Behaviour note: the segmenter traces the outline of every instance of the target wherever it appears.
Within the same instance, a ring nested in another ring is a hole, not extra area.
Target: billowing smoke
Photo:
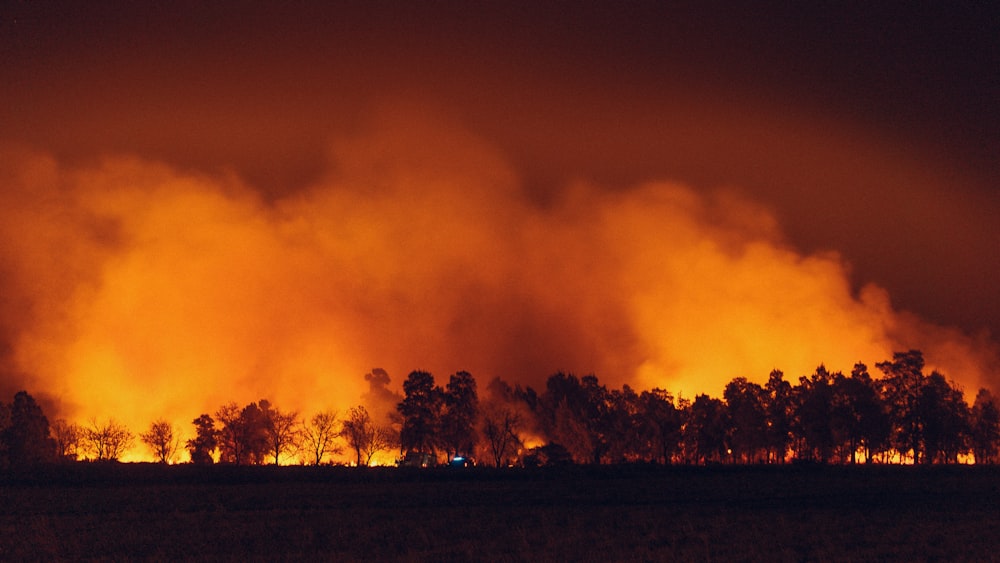
[[[231,400],[241,404],[263,398],[307,415],[326,408],[343,410],[374,395],[392,396],[409,370],[430,370],[442,380],[455,371],[468,370],[484,385],[495,376],[535,387],[556,370],[595,374],[611,386],[662,387],[689,397],[701,391],[719,395],[725,382],[738,375],[762,382],[774,367],[793,377],[809,373],[821,362],[833,371],[888,359],[894,350],[922,348],[929,363],[971,391],[992,383],[998,368],[993,344],[894,310],[886,291],[870,284],[856,291],[847,262],[835,252],[803,254],[788,244],[771,211],[731,188],[705,192],[664,180],[612,190],[579,181],[540,202],[526,190],[501,153],[460,127],[389,112],[366,129],[332,143],[327,174],[310,187],[267,199],[234,174],[194,173],[122,155],[96,163],[69,166],[43,154],[6,149],[1,161],[0,327],[3,393],[26,387],[57,414],[77,421],[113,417],[138,431],[162,415],[190,433],[190,420]]]

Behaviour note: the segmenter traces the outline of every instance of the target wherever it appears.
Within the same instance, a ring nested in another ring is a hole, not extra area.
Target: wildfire
[[[387,368],[396,387],[407,372],[418,367],[443,374],[465,368],[483,381],[495,377],[536,386],[557,369],[596,374],[611,386],[663,387],[690,397],[699,392],[717,393],[735,375],[762,381],[775,366],[796,377],[824,362],[833,370],[882,360],[898,349],[923,348],[931,366],[971,389],[988,383],[994,360],[990,346],[894,310],[885,290],[870,284],[855,292],[848,265],[837,253],[802,254],[788,244],[771,210],[729,189],[705,194],[666,180],[611,191],[580,182],[543,204],[531,200],[498,152],[459,128],[418,121],[387,125],[333,145],[329,175],[309,188],[268,201],[234,175],[196,175],[153,162],[110,157],[98,165],[68,167],[45,155],[9,152],[4,159],[0,260],[10,301],[28,304],[21,308],[4,306],[13,343],[8,370],[25,375],[17,382],[58,406],[56,415],[80,421],[111,415],[137,432],[160,416],[189,433],[192,419],[231,401],[242,404],[262,398],[305,415],[327,409],[344,410],[364,400],[364,373],[376,364]]]

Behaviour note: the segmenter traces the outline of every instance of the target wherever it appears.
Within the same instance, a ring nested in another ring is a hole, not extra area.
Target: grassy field
[[[962,561],[1000,560],[1000,471],[988,467],[727,467],[707,468],[577,467],[543,470],[425,470],[282,467],[255,468],[130,465],[97,466],[81,464],[0,479],[0,560],[303,560],[528,561],[551,560],[601,561],[740,560],[797,561]]]

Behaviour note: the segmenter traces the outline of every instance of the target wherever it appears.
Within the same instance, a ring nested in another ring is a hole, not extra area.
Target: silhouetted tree
[[[476,382],[471,373],[460,371],[451,376],[443,394],[443,410],[440,420],[440,442],[450,457],[463,456],[468,456],[472,454],[478,441],[476,427],[479,405]]]
[[[218,444],[218,431],[215,426],[215,422],[209,414],[203,414],[193,420],[196,431],[196,437],[188,440],[186,444],[191,458],[191,462],[195,464],[212,464],[214,461],[213,456]]]
[[[25,391],[21,391],[15,394],[12,402],[4,414],[5,423],[0,433],[0,443],[6,455],[7,461],[11,466],[30,466],[54,461],[56,457],[56,445],[50,436],[48,420],[32,396]]]
[[[50,433],[55,443],[57,460],[64,461],[77,461],[81,449],[82,429],[77,425],[60,418],[55,420],[50,426]]]
[[[619,390],[609,390],[605,395],[604,420],[598,429],[599,434],[604,445],[603,452],[603,459],[611,463],[622,462],[635,462],[650,458],[649,444],[645,442],[641,433],[641,423],[639,395],[627,384]]]
[[[638,428],[639,436],[648,449],[648,458],[656,463],[670,464],[681,443],[682,413],[676,408],[672,395],[663,389],[655,388],[649,391],[643,391],[639,396]]]
[[[612,428],[611,407],[611,394],[605,386],[601,384],[595,375],[591,374],[581,378],[580,383],[584,396],[584,409],[582,419],[584,427],[588,433],[592,449],[589,462],[599,464],[605,459],[610,447],[611,436],[613,432]]]
[[[169,463],[173,461],[180,447],[180,440],[176,433],[172,424],[163,419],[152,422],[149,428],[146,432],[140,434],[140,440],[149,447],[157,461],[164,464]]]
[[[294,411],[288,412],[282,411],[265,400],[261,400],[259,408],[263,419],[266,441],[265,453],[274,461],[274,465],[278,465],[282,455],[291,455],[298,451],[301,441],[298,413]]]
[[[575,461],[580,462],[589,461],[593,448],[584,422],[585,398],[578,379],[575,375],[559,372],[547,378],[545,391],[537,399],[536,410],[544,435],[548,438],[550,443],[556,443],[565,448]]]
[[[220,408],[215,417],[222,426],[218,434],[218,445],[221,462],[242,465],[263,463],[269,450],[269,438],[264,414],[256,403],[251,403],[241,409],[234,403],[230,403]]]
[[[799,385],[794,389],[795,405],[793,424],[794,432],[800,441],[796,452],[802,460],[826,462],[830,459],[836,442],[832,428],[833,410],[833,377],[824,366],[820,365],[810,377],[801,376]]]
[[[980,389],[976,396],[970,415],[970,444],[977,464],[996,464],[1000,448],[1000,408],[993,396],[987,389]]]
[[[562,400],[557,406],[553,415],[555,422],[549,433],[551,439],[550,444],[555,444],[565,449],[575,463],[591,463],[596,449],[591,438],[591,434],[588,430],[588,422],[580,413],[572,411],[568,401]]]
[[[833,387],[834,402],[832,427],[837,440],[846,451],[842,458],[856,464],[858,451],[863,451],[866,463],[871,463],[875,454],[887,446],[890,430],[887,408],[880,397],[876,384],[872,379],[865,364],[856,363],[848,379],[839,374],[834,378]]]
[[[923,354],[918,350],[911,351],[894,353],[892,361],[876,363],[876,367],[884,373],[884,377],[880,379],[881,394],[887,406],[891,427],[890,444],[900,455],[900,461],[911,455],[914,462],[919,464],[923,439],[917,404],[924,377],[922,370],[924,365]]]
[[[374,423],[374,429],[366,446],[363,450],[365,457],[365,466],[371,465],[375,456],[382,452],[386,452],[398,446],[398,434],[390,427],[376,423]]]
[[[484,405],[481,411],[482,421],[482,434],[486,441],[487,448],[495,467],[503,467],[516,453],[517,449],[522,443],[520,432],[522,421],[521,417],[514,407],[503,402],[491,402]]]
[[[304,445],[308,450],[314,464],[319,466],[328,455],[340,453],[340,449],[336,443],[336,439],[340,434],[339,423],[335,412],[329,410],[315,414],[307,423],[303,423],[301,430]]]
[[[217,432],[217,444],[220,454],[219,458],[221,463],[233,463],[239,465],[246,462],[246,445],[241,437],[243,433],[241,426],[241,409],[234,401],[222,406],[216,413],[215,418],[221,426]]]
[[[738,377],[727,383],[723,394],[727,407],[729,426],[729,442],[735,460],[750,464],[756,461],[758,452],[765,450],[767,430],[767,416],[764,390],[760,385],[750,382],[742,377]]]
[[[356,459],[356,465],[360,467],[370,465],[372,460],[379,452],[386,451],[393,446],[392,432],[386,427],[374,423],[365,407],[359,405],[350,409],[347,418],[344,422],[341,433],[350,448],[355,451]]]
[[[430,453],[436,451],[439,444],[439,434],[443,404],[442,390],[434,384],[433,374],[422,371],[412,371],[403,383],[404,399],[398,404],[397,409],[402,417],[402,426],[400,434],[401,448],[407,452],[421,452]]]
[[[112,419],[102,424],[95,419],[89,425],[83,429],[83,441],[85,449],[92,459],[96,461],[117,461],[134,445],[135,435],[123,425]]]
[[[950,384],[942,374],[935,371],[926,377],[919,391],[917,403],[917,415],[921,429],[922,447],[923,453],[922,462],[928,464],[937,462],[950,463],[957,463],[958,455],[967,451],[969,412],[961,391]]]
[[[365,448],[369,440],[369,435],[374,431],[370,416],[367,410],[364,406],[359,405],[350,409],[347,416],[342,425],[341,434],[350,449],[354,450],[356,466],[360,467],[366,464],[362,462]]]
[[[516,464],[522,452],[523,443],[522,438],[523,433],[529,430],[534,419],[530,406],[522,399],[523,391],[520,387],[514,388],[498,377],[494,377],[486,387],[486,395],[480,406],[480,419],[479,424],[480,434],[483,438],[485,454],[495,466],[499,467]]]
[[[772,371],[764,387],[739,376],[726,384],[722,400],[699,394],[693,403],[659,389],[638,393],[629,386],[609,390],[592,374],[579,379],[571,374],[557,373],[547,379],[544,393],[511,386],[496,378],[489,384],[487,399],[480,403],[475,379],[467,371],[454,373],[444,389],[435,386],[432,374],[414,370],[403,384],[404,394],[396,406],[400,429],[378,424],[364,407],[354,407],[340,427],[333,412],[320,413],[303,422],[295,412],[284,412],[264,400],[239,408],[235,402],[222,406],[214,418],[206,413],[195,419],[196,437],[186,442],[193,463],[211,463],[216,448],[221,462],[240,464],[278,463],[304,443],[316,465],[338,449],[334,441],[342,436],[352,449],[358,465],[369,465],[376,454],[397,444],[408,453],[433,454],[443,448],[451,457],[478,453],[499,467],[516,461],[524,435],[540,437],[547,444],[522,456],[522,464],[649,462],[661,463],[784,462],[791,450],[798,459],[855,464],[861,454],[867,462],[911,459],[915,463],[955,463],[970,450],[978,463],[996,463],[1000,449],[1000,407],[988,391],[980,390],[971,409],[958,387],[936,371],[925,376],[921,351],[895,352],[892,360],[876,364],[885,377],[874,380],[863,362],[856,364],[849,377],[828,371],[823,364],[793,387],[779,370]],[[134,442],[134,435],[114,420],[81,428],[59,419],[50,426],[35,401],[22,390],[11,404],[0,403],[0,463],[23,465],[77,457],[78,449],[94,460],[118,460]],[[161,463],[173,460],[179,444],[174,427],[159,419],[139,436]],[[371,387],[369,395],[396,396],[387,390],[388,376],[380,369],[365,376]]]
[[[607,435],[610,431],[609,420],[609,395],[607,389],[592,374],[579,379],[573,375],[559,372],[549,377],[546,382],[546,391],[537,399],[536,410],[543,432],[551,441],[566,448],[576,463],[600,463],[608,448]]]
[[[726,443],[726,411],[725,404],[720,400],[704,394],[696,395],[695,401],[687,409],[687,418],[683,432],[683,439],[688,459],[695,463],[720,462],[728,455],[728,447]]]
[[[769,461],[784,463],[787,457],[791,440],[793,407],[794,398],[792,385],[785,379],[782,371],[775,369],[769,374],[769,378],[765,388],[765,400],[766,428],[764,442],[768,452],[767,457]]]

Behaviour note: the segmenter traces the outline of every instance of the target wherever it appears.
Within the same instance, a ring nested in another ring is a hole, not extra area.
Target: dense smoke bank
[[[8,149],[1,160],[0,336],[4,396],[25,387],[58,415],[80,420],[113,416],[137,430],[164,416],[188,432],[191,419],[231,401],[242,404],[262,398],[307,414],[328,408],[343,409],[375,396],[390,397],[409,370],[424,369],[443,377],[463,369],[485,382],[494,377],[537,387],[553,372],[596,373],[608,386],[663,387],[688,398],[701,391],[716,395],[733,376],[763,382],[774,367],[795,378],[824,363],[832,370],[848,370],[858,360],[872,365],[899,350],[922,348],[929,364],[970,391],[993,384],[997,368],[994,345],[894,310],[886,291],[871,284],[854,291],[848,265],[836,252],[804,254],[787,244],[772,212],[730,188],[703,193],[663,180],[612,191],[580,181],[541,203],[529,196],[502,155],[460,127],[394,115],[351,138],[333,143],[326,175],[313,186],[270,200],[232,174],[196,174],[128,157],[110,157],[97,164],[69,167],[46,155]],[[368,377],[379,365],[391,379]]]

